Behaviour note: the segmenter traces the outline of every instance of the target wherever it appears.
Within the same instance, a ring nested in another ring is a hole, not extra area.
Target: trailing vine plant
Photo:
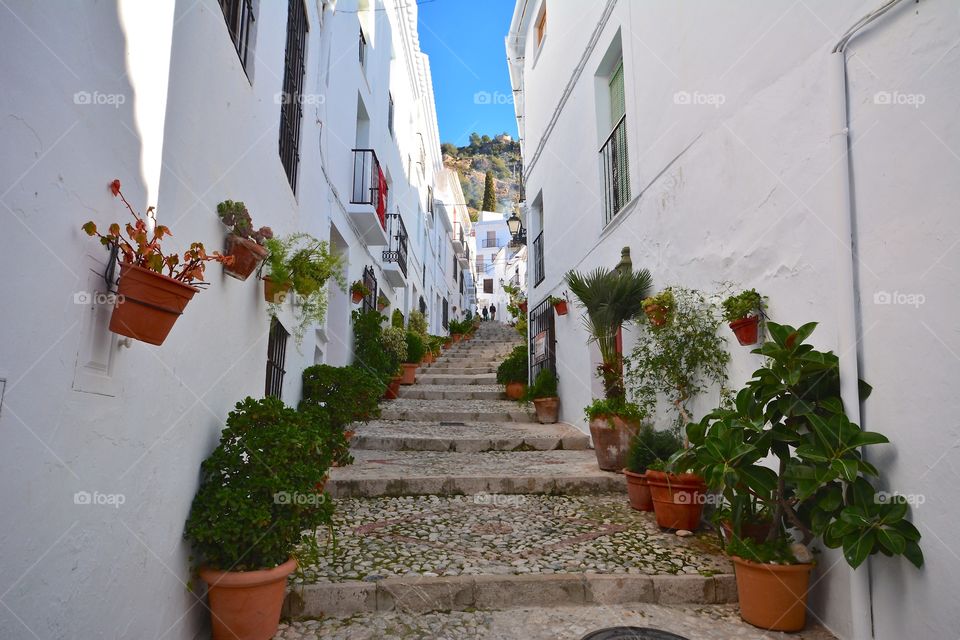
[[[675,427],[680,430],[693,420],[689,408],[689,401],[717,386],[724,393],[730,356],[726,349],[726,340],[718,334],[721,318],[716,300],[700,291],[673,286],[671,290],[673,306],[666,322],[659,326],[649,320],[641,321],[636,344],[626,365],[625,377],[633,397],[649,416],[654,411],[659,397],[664,396],[676,414]]]

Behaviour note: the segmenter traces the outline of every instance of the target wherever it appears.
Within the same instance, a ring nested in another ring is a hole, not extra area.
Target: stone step
[[[457,421],[502,422],[535,422],[536,418],[532,406],[509,400],[473,400],[461,399],[457,401],[445,400],[421,400],[401,398],[381,404],[381,418],[387,420],[406,420],[424,422]]]
[[[582,450],[589,448],[589,438],[573,426],[563,423],[542,425],[538,423],[438,423],[378,420],[356,426],[351,445],[354,449],[385,451],[434,451],[467,452],[533,450]]]
[[[322,554],[317,564],[305,566],[290,600],[289,615],[311,617],[410,608],[418,611],[514,608],[528,606],[558,606],[644,602],[704,604],[736,602],[736,589],[730,561],[718,548],[715,534],[707,530],[685,538],[659,530],[652,514],[632,510],[622,492],[585,496],[506,495],[488,494],[337,500],[335,522],[336,550],[327,545],[326,529],[319,534]]]
[[[481,492],[504,494],[565,494],[576,495],[626,490],[623,475],[599,470],[593,450],[573,450],[465,453],[454,452],[406,451],[387,452],[353,448],[354,465],[332,468],[326,490],[334,497],[356,497],[475,494]]]
[[[275,638],[279,640],[392,640],[420,638],[486,640],[578,640],[597,630],[618,626],[668,630],[682,637],[699,640],[767,640],[789,636],[755,628],[742,620],[735,604],[652,604],[648,603],[604,604],[594,603],[561,607],[524,607],[517,609],[421,612],[385,596],[384,607],[394,604],[391,610],[358,613],[350,616],[282,622]],[[835,640],[835,636],[822,626],[811,622],[803,631],[789,634],[790,640]]]
[[[445,386],[454,385],[485,385],[496,384],[496,373],[473,375],[462,375],[436,374],[431,371],[420,375],[416,379],[418,385],[441,385]]]
[[[496,384],[486,385],[471,385],[467,386],[459,385],[421,384],[409,386],[400,386],[399,397],[403,398],[436,400],[440,399],[457,400],[497,400],[506,399],[501,386]]]
[[[461,365],[452,364],[435,364],[428,367],[419,369],[420,372],[425,373],[452,375],[476,375],[496,373],[497,367],[493,365],[483,366],[475,366],[465,367]]]

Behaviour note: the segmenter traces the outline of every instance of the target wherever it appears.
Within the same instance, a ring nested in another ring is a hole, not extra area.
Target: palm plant
[[[625,395],[622,367],[622,357],[617,348],[617,336],[623,325],[633,320],[643,312],[642,301],[648,296],[652,281],[649,271],[644,269],[635,272],[607,269],[600,267],[586,274],[575,271],[568,272],[565,277],[566,284],[587,312],[583,320],[586,329],[590,336],[590,342],[597,342],[603,363],[598,367],[598,374],[603,382],[606,399],[623,400]]]

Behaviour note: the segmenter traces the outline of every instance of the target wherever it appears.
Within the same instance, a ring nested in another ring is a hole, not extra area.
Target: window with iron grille
[[[615,69],[609,82],[610,112],[613,130],[600,149],[604,183],[605,224],[610,222],[630,199],[629,171],[625,111],[625,99],[623,65],[622,60]]]
[[[394,135],[394,112],[395,106],[392,94],[388,94],[389,101],[388,106],[388,129],[391,135]]]
[[[555,329],[555,318],[554,309],[548,297],[529,312],[528,326],[529,336],[530,380],[534,380],[541,370],[548,369],[556,374],[555,346],[556,342]]]
[[[449,324],[448,311],[448,302],[446,298],[442,299],[442,325],[444,329],[447,329]]]
[[[483,290],[485,294],[493,294],[493,279],[488,278],[484,279]]]
[[[434,210],[434,196],[432,187],[428,186],[427,191],[427,209],[428,213],[433,214]]]
[[[361,28],[359,35],[359,60],[361,67],[365,68],[366,57],[367,49],[367,42],[364,34]]]
[[[242,66],[249,77],[250,71],[248,64],[252,58],[253,40],[253,29],[256,18],[255,17],[254,0],[220,0],[220,5],[223,12],[228,31],[234,44]]]
[[[287,339],[289,334],[274,316],[271,320],[271,326],[268,341],[268,350],[266,368],[265,396],[280,398],[282,394]]]
[[[374,270],[372,266],[366,266],[363,272],[362,281],[364,285],[371,293],[362,299],[361,308],[364,313],[365,312],[376,310],[376,303],[378,292],[378,282]]]
[[[463,272],[461,271],[459,279],[459,291],[461,295],[463,295],[465,291],[465,281]]]
[[[299,147],[302,119],[302,95],[305,66],[305,51],[308,27],[307,18],[302,0],[289,0],[285,62],[282,99],[281,104],[280,135],[279,145],[280,157],[292,189],[296,193],[297,176],[299,161]]]
[[[425,316],[426,316],[427,310],[427,304],[423,296],[419,296],[419,309],[421,313]]]
[[[543,232],[541,232],[533,242],[534,264],[534,287],[538,286],[545,278],[543,242]]]

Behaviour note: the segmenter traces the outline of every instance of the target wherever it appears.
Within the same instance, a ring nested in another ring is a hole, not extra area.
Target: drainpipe
[[[840,375],[841,397],[845,411],[852,422],[860,424],[861,420],[859,389],[859,361],[860,357],[858,314],[860,301],[860,291],[855,275],[855,256],[849,149],[849,129],[845,49],[850,40],[866,27],[894,8],[902,0],[886,0],[880,7],[864,16],[850,27],[832,50],[829,60],[829,76],[831,83],[831,157],[838,159],[831,171],[838,205],[833,227],[841,245],[837,255],[836,283],[838,318],[837,352],[840,359]],[[870,557],[857,569],[850,569],[850,591],[852,640],[871,640],[874,636],[870,576]]]

